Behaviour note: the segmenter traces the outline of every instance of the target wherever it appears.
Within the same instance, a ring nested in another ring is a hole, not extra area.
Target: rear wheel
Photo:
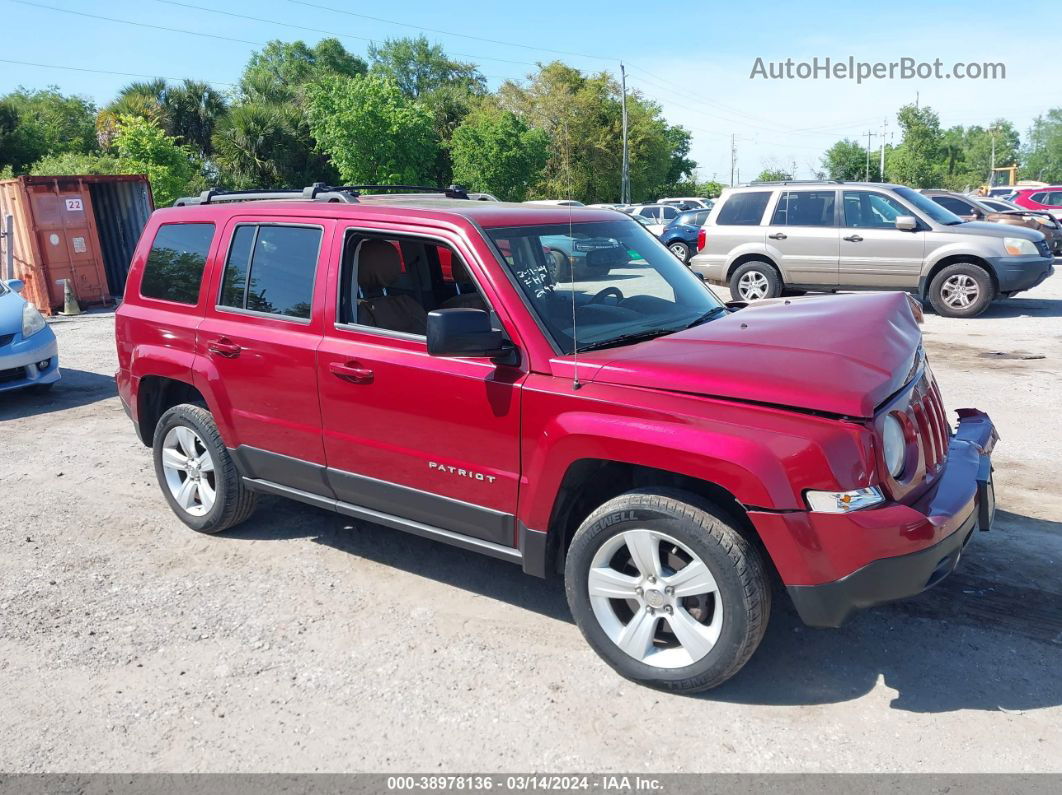
[[[173,510],[183,522],[196,531],[213,534],[237,525],[249,518],[255,507],[256,495],[245,487],[209,411],[199,405],[181,404],[166,411],[157,424],[153,440],[153,450],[156,473],[162,491]]]
[[[690,248],[684,241],[678,240],[670,243],[668,247],[671,252],[684,263],[688,262],[691,253]]]
[[[736,269],[730,279],[730,289],[733,300],[752,301],[778,297],[782,293],[783,285],[781,278],[773,266],[768,263],[759,261],[746,262]]]
[[[942,316],[961,318],[972,318],[984,312],[994,297],[994,288],[990,276],[983,268],[971,263],[956,263],[947,266],[937,273],[931,282],[929,290],[929,299],[936,312]]]
[[[759,645],[767,625],[771,595],[764,564],[757,550],[741,535],[726,514],[695,496],[672,489],[630,491],[602,505],[583,522],[570,545],[565,572],[567,598],[576,622],[593,649],[622,676],[645,685],[676,692],[694,692],[715,687],[737,673]]]
[[[555,282],[570,281],[573,277],[573,272],[570,260],[566,254],[560,251],[551,248],[548,253],[550,258],[549,268]]]

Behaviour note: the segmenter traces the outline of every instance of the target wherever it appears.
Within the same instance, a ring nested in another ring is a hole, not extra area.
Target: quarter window
[[[142,296],[191,305],[198,304],[200,287],[206,260],[214,233],[214,225],[210,223],[168,224],[160,227],[148,255],[141,282],[140,292]]]
[[[729,197],[720,211],[716,221],[717,225],[759,225],[761,221],[771,194],[766,192],[749,192],[733,194]]]
[[[781,195],[772,220],[772,225],[835,227],[835,205],[836,195],[835,191],[791,191]]]
[[[256,312],[309,320],[311,312],[314,278],[322,234],[320,228],[264,225],[240,225],[235,231],[226,264],[219,305]]]

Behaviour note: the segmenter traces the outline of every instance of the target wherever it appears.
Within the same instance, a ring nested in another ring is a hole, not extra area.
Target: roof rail
[[[830,179],[807,179],[803,180],[793,179],[788,180],[774,180],[752,181],[747,184],[750,186],[786,185],[795,184],[843,184],[844,180]]]
[[[198,196],[178,198],[172,206],[188,206],[232,202],[275,200],[298,200],[355,203],[362,191],[387,192],[393,193],[418,192],[443,193],[447,198],[470,199],[464,186],[452,185],[447,188],[422,186],[396,185],[371,185],[329,186],[324,183],[319,182],[302,189],[250,190],[236,190],[232,191],[215,189],[204,190]]]

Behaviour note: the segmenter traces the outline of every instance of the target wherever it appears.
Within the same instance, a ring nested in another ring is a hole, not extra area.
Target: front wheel
[[[960,262],[945,267],[936,274],[931,282],[929,290],[929,299],[936,312],[942,316],[958,318],[973,318],[986,310],[994,296],[994,288],[990,276],[984,269],[974,264]]]
[[[197,531],[210,534],[221,532],[246,520],[255,509],[256,495],[245,487],[236,466],[223,443],[211,413],[200,405],[180,404],[165,412],[157,424],[153,439],[153,452],[156,474],[163,493],[172,509],[185,524]]]
[[[634,490],[607,502],[591,514],[578,529],[569,548],[565,570],[566,592],[572,615],[589,644],[619,674],[638,683],[675,692],[695,692],[715,687],[736,674],[760,644],[769,618],[771,593],[762,557],[722,511],[693,495],[675,490]]]

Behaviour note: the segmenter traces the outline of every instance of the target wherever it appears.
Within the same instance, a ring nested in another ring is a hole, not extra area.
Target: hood
[[[593,381],[765,403],[846,416],[870,417],[882,402],[909,381],[921,349],[921,334],[907,295],[899,292],[765,301],[688,330],[633,345],[597,352],[610,357],[593,377]]]
[[[23,308],[26,303],[18,294],[11,290],[7,290],[0,295],[0,336],[20,332],[22,327]]]
[[[1011,225],[1004,225],[988,222],[967,222],[960,225],[947,226],[943,229],[949,233],[999,238],[1008,237],[1025,238],[1033,242],[1043,239],[1043,234],[1037,230]]]

